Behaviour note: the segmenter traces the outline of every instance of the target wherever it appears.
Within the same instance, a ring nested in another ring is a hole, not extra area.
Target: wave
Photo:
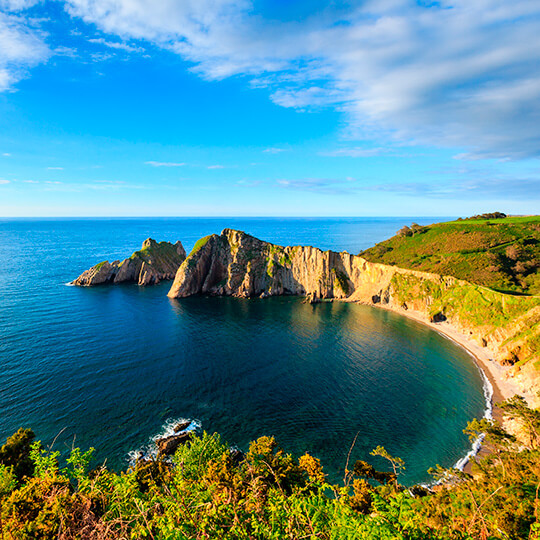
[[[179,423],[190,422],[187,428],[180,431],[183,432],[190,432],[199,430],[202,425],[200,421],[196,419],[181,418],[169,418],[163,425],[160,432],[150,437],[147,444],[135,450],[128,452],[127,456],[127,460],[130,467],[133,467],[141,457],[154,459],[157,458],[157,448],[156,441],[159,439],[171,436],[177,434],[174,429]]]
[[[483,418],[489,420],[493,420],[493,407],[492,403],[494,391],[493,387],[485,372],[478,364],[476,357],[469,351],[465,349],[473,359],[480,373],[483,380],[483,391],[484,393],[486,406]],[[483,441],[485,437],[485,433],[481,433],[472,444],[472,448],[465,456],[458,460],[453,468],[463,471],[470,459],[477,455],[480,450]]]

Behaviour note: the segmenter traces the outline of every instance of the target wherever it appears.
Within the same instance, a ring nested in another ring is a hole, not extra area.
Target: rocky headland
[[[137,283],[139,285],[150,285],[159,283],[160,281],[173,279],[179,267],[186,258],[186,253],[180,241],[174,244],[167,242],[157,242],[150,237],[143,242],[141,250],[135,252],[128,258],[122,261],[115,261],[111,263],[104,261],[97,264],[84,272],[72,282],[73,285],[84,286],[92,286],[104,284],[115,284],[129,282]]]
[[[515,296],[502,293],[452,277],[417,271],[371,262],[346,252],[323,251],[311,246],[282,247],[260,240],[240,231],[226,229],[219,235],[211,235],[199,240],[189,255],[179,268],[169,293],[170,298],[180,298],[200,294],[246,297],[264,297],[276,295],[304,295],[312,302],[327,299],[354,301],[388,308],[406,315],[416,314],[428,322],[449,326],[487,352],[485,356],[495,360],[501,365],[494,370],[486,365],[495,378],[504,377],[521,392],[529,396],[536,396],[540,388],[540,376],[536,365],[539,361],[540,298]],[[503,374],[497,369],[504,365]]]

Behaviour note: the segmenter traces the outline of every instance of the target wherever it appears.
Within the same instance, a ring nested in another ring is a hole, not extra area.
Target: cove
[[[184,416],[200,419],[203,427],[220,433],[230,442],[244,449],[255,436],[273,434],[284,448],[298,455],[307,451],[321,459],[333,481],[342,478],[348,450],[355,436],[359,433],[351,459],[369,458],[369,452],[379,443],[406,461],[405,483],[427,481],[427,468],[436,464],[451,466],[469,450],[470,444],[462,431],[470,419],[483,416],[485,404],[480,373],[468,353],[431,329],[394,313],[362,305],[338,302],[308,305],[298,298],[283,297],[260,300],[197,297],[170,302],[177,316],[177,330],[187,347],[183,352],[182,386],[177,404],[170,406]]]
[[[310,305],[293,296],[251,300],[231,298],[195,297],[179,300],[166,299],[166,285],[149,288],[130,286],[88,289],[68,288],[87,308],[84,341],[78,336],[78,347],[49,343],[56,360],[40,367],[55,385],[42,385],[32,398],[32,412],[19,408],[16,414],[34,415],[39,437],[50,440],[64,428],[56,444],[65,449],[75,434],[78,446],[96,446],[99,457],[115,468],[125,467],[129,452],[142,447],[171,419],[190,418],[199,420],[203,430],[218,432],[230,443],[246,450],[249,441],[263,435],[274,435],[285,450],[300,455],[306,451],[321,459],[332,482],[342,479],[347,453],[355,435],[359,433],[351,459],[369,458],[369,452],[379,444],[406,461],[407,470],[401,481],[408,484],[429,480],[426,470],[437,463],[450,467],[471,447],[462,430],[470,419],[483,416],[484,399],[480,374],[469,355],[437,332],[394,313],[362,305],[338,302]],[[66,335],[74,335],[75,329],[65,328]]]
[[[47,446],[57,437],[54,448],[67,452],[73,443],[82,448],[96,447],[97,459],[118,470],[127,466],[129,453],[143,447],[173,419],[195,417],[208,432],[220,432],[226,441],[245,449],[250,440],[262,435],[274,435],[285,450],[300,455],[307,450],[321,459],[332,480],[341,480],[348,449],[359,431],[352,459],[364,458],[379,444],[406,460],[405,484],[429,480],[426,470],[437,463],[450,467],[471,448],[462,430],[471,418],[483,416],[484,402],[481,377],[468,353],[430,328],[391,312],[366,306],[336,302],[306,306],[301,298],[277,297],[264,300],[205,297],[168,300],[169,282],[151,288],[126,285],[86,289],[64,285],[98,260],[127,257],[150,233],[158,239],[186,239],[186,249],[206,231],[201,220],[7,222],[0,227],[0,253],[4,262],[0,274],[3,296],[0,306],[0,434],[3,440],[20,427],[31,427]],[[324,243],[326,230],[333,231],[326,244],[333,249],[357,249],[346,241],[351,223],[298,221],[281,224],[275,220],[259,224],[260,231],[250,222],[234,224],[284,244],[289,236],[296,243]],[[356,242],[364,234],[366,225],[361,221],[349,236]],[[226,225],[213,221],[206,226],[210,233]]]

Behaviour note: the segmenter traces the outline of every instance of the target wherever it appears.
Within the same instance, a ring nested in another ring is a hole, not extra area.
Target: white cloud
[[[325,152],[321,152],[320,155],[331,157],[347,157],[360,158],[378,156],[388,151],[387,149],[380,147],[371,148],[355,147],[349,148],[343,148],[331,151]]]
[[[29,26],[21,16],[7,12],[8,9],[22,9],[30,3],[20,2],[4,2],[0,5],[7,11],[0,11],[0,92],[11,89],[15,83],[25,76],[26,70],[46,60],[50,54],[49,50],[39,32]]]
[[[10,182],[9,180],[1,179],[0,180],[0,185],[2,185],[9,184]]]
[[[8,11],[18,11],[30,8],[39,2],[41,0],[0,0],[0,9]]]
[[[12,155],[9,153],[2,153],[2,156],[5,157],[9,157]]]
[[[137,47],[121,42],[115,42],[106,40],[103,38],[93,38],[88,40],[89,42],[97,44],[101,44],[107,47],[114,49],[123,50],[127,52],[134,53],[140,53],[145,52],[145,49],[141,47]]]
[[[249,0],[159,0],[67,0],[69,12],[123,39],[144,39],[175,52],[194,63],[194,69],[207,79],[217,79],[236,74],[249,75],[256,86],[270,86],[273,101],[283,106],[301,108],[333,106],[346,112],[351,134],[358,138],[375,137],[465,148],[469,154],[485,157],[523,158],[540,155],[540,33],[538,29],[540,4],[535,0],[446,0],[428,5],[406,0],[372,0],[329,7],[300,22],[265,21]]]
[[[152,161],[148,161],[144,164],[149,165],[155,167],[179,167],[187,165],[185,163],[165,162]]]
[[[47,167],[48,170],[64,170],[64,167]]]
[[[210,165],[212,166],[207,166],[207,169],[211,169],[209,170],[216,169],[222,169],[226,167],[222,165]]]
[[[284,148],[276,147],[270,147],[263,150],[264,153],[277,154],[286,151]]]

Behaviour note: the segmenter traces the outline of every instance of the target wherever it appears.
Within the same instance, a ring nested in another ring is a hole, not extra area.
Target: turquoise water
[[[360,433],[351,459],[364,458],[379,443],[406,461],[405,483],[425,481],[427,468],[437,463],[449,467],[469,450],[469,442],[462,432],[468,420],[483,415],[484,401],[481,376],[467,353],[429,328],[384,310],[343,303],[303,304],[299,298],[244,299],[199,297],[173,301],[165,297],[169,284],[145,288],[129,285],[83,289],[64,285],[96,261],[126,257],[147,238],[182,240],[188,250],[200,236],[231,226],[282,244],[310,244],[355,252],[389,236],[410,220],[384,218],[379,220],[229,220],[0,220],[0,360],[0,436],[3,440],[20,426],[31,427],[47,445],[60,433],[55,446],[62,451],[73,444],[98,447],[98,457],[117,469],[126,465],[130,451],[143,447],[174,418],[195,418],[206,431],[218,431],[231,443],[245,449],[249,441],[261,435],[275,435],[285,450],[299,454],[307,451],[319,457],[334,480],[342,477],[346,456],[355,434]]]

